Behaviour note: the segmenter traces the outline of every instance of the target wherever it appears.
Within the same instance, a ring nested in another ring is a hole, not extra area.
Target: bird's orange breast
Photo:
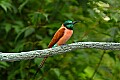
[[[64,34],[59,40],[57,43],[57,45],[60,45],[58,46],[65,44],[69,39],[72,35],[73,34],[73,30],[72,30],[65,28],[65,30]]]

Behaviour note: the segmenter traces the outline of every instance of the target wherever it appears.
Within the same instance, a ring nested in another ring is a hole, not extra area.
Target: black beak
[[[81,21],[73,21],[73,24],[76,24],[77,23]]]

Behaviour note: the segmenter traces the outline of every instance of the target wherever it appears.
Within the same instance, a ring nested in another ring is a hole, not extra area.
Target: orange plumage
[[[52,39],[48,46],[48,48],[50,48],[54,46],[56,44],[59,46],[65,44],[72,35],[73,34],[73,30],[67,29],[62,23],[62,25],[55,34]]]

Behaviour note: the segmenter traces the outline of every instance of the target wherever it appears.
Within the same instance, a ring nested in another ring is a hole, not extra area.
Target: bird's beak
[[[73,21],[73,24],[76,24],[77,23],[81,21]]]

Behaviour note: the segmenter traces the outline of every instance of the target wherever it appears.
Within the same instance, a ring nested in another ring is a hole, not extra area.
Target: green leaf
[[[23,8],[28,2],[30,0],[25,0],[18,8],[19,12],[21,13],[21,12]]]
[[[4,10],[6,13],[9,8],[10,12],[12,8],[11,2],[10,4],[10,1],[6,0],[8,1],[3,0],[1,2],[0,0],[0,5]]]
[[[88,66],[84,71],[85,71],[86,75],[90,78],[92,75],[94,71],[93,68],[92,68]]]
[[[19,52],[24,50],[24,46],[25,44],[23,40],[22,40],[18,42],[17,42],[14,49],[13,48],[12,52]]]
[[[12,26],[12,25],[8,23],[6,24],[5,25],[5,29],[7,33],[11,30]]]
[[[25,28],[23,28],[17,35],[15,39],[15,43],[21,35],[29,28],[27,27]]]
[[[42,19],[43,20],[48,20],[48,14],[39,12],[34,12],[30,14],[29,15],[29,16],[33,24],[36,25],[40,23]]]
[[[0,62],[0,67],[5,69],[10,66],[9,65],[7,62],[6,62]]]
[[[4,4],[0,4],[0,6],[5,10],[3,11],[7,12],[7,8]]]
[[[60,76],[60,72],[58,68],[53,68],[52,70],[56,75],[58,78]]]
[[[37,40],[38,39],[42,39],[42,36],[37,34],[36,35]]]
[[[35,30],[35,29],[31,27],[27,28],[25,31],[24,38],[28,37],[29,36],[36,31]]]

